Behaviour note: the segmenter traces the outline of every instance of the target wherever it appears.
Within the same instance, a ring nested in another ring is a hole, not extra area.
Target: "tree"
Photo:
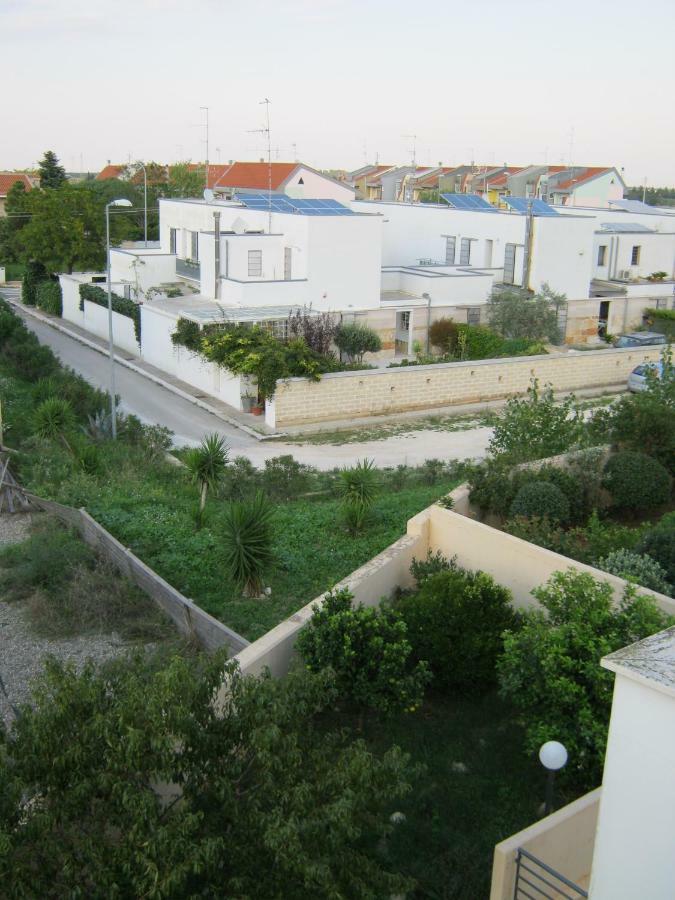
[[[311,307],[297,309],[289,314],[287,321],[289,335],[298,338],[302,338],[310,349],[321,355],[327,355],[330,351],[337,327],[334,317],[330,312],[313,313]]]
[[[39,164],[39,169],[40,187],[43,189],[56,189],[62,186],[67,181],[65,169],[59,163],[58,157],[53,151],[47,150]]]
[[[531,295],[519,288],[505,288],[494,293],[488,301],[488,317],[490,326],[504,338],[525,340],[531,342],[547,340],[553,343],[560,343],[560,335],[558,321],[558,309],[567,302],[565,295],[556,293],[545,283],[538,294]]]
[[[584,419],[582,410],[578,407],[574,395],[570,395],[558,404],[555,400],[552,386],[548,385],[541,391],[537,380],[533,378],[525,398],[513,398],[509,400],[495,427],[488,448],[492,455],[514,463],[540,459],[565,452],[580,444],[584,434]]]
[[[177,900],[188,897],[291,898],[381,897],[411,889],[409,882],[386,871],[377,855],[365,849],[390,830],[388,819],[392,803],[409,792],[410,765],[397,747],[376,758],[361,741],[350,742],[344,732],[331,732],[316,716],[334,704],[337,694],[332,677],[299,672],[282,679],[243,677],[222,653],[196,660],[175,657],[165,666],[150,666],[139,657],[118,662],[99,673],[90,662],[80,674],[52,660],[35,694],[35,708],[25,707],[10,734],[0,728],[0,880],[4,895],[15,897],[150,897]],[[227,698],[217,710],[213,699],[225,676],[228,684]]]
[[[346,354],[351,362],[362,363],[364,354],[368,352],[378,352],[381,348],[381,341],[378,335],[369,327],[353,323],[339,325],[335,334],[334,340],[339,349]]]
[[[201,198],[205,187],[205,171],[203,167],[184,162],[175,164],[169,168],[168,180],[165,187],[162,187],[162,195],[168,197],[184,197]]]
[[[184,461],[193,479],[198,485],[200,493],[198,520],[201,524],[208,490],[215,491],[223,479],[228,459],[228,449],[223,438],[216,433],[204,436],[198,448],[192,448],[186,453]]]
[[[505,633],[503,654],[498,663],[501,692],[522,713],[525,723],[527,752],[535,753],[546,740],[559,740],[568,748],[570,760],[564,773],[580,786],[589,789],[598,785],[601,779],[613,690],[613,675],[599,665],[602,657],[631,643],[642,639],[666,627],[668,621],[650,598],[637,595],[632,587],[627,590],[621,605],[615,607],[612,585],[594,579],[590,574],[571,570],[554,573],[547,583],[531,592],[544,609],[525,612],[522,629]]]
[[[362,707],[368,707],[386,713],[405,710],[412,711],[421,703],[425,686],[429,679],[427,662],[414,662],[405,622],[393,609],[384,605],[378,607],[352,606],[353,595],[345,588],[327,594],[322,604],[313,606],[313,616],[298,638],[298,648],[309,671],[320,673],[328,669],[335,674],[337,688],[341,697]]]

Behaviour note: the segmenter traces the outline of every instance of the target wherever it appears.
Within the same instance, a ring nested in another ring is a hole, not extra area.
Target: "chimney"
[[[259,161],[260,163],[264,163],[265,162],[264,158],[260,158]]]
[[[220,249],[220,212],[214,212],[214,247],[215,251],[214,266],[215,281],[214,290],[214,296],[216,300],[219,299],[220,291],[220,272],[221,268]]]

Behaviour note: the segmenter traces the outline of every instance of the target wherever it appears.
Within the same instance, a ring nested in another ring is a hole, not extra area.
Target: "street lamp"
[[[563,744],[557,741],[548,741],[541,746],[539,752],[539,759],[542,764],[548,771],[546,788],[545,803],[545,815],[549,815],[553,810],[553,793],[555,773],[564,767],[568,759],[568,754],[567,750]]]
[[[127,199],[122,198],[113,200],[106,204],[105,210],[106,214],[106,249],[107,263],[106,267],[107,281],[108,307],[109,342],[110,378],[110,396],[112,437],[116,440],[117,432],[115,389],[114,363],[112,305],[111,278],[110,271],[111,267],[110,256],[111,252],[110,237],[110,207],[131,207],[132,203]]]
[[[145,247],[147,250],[148,242],[148,217],[147,194],[147,171],[145,165],[141,162],[137,160],[136,166],[142,168],[144,175],[144,239]]]

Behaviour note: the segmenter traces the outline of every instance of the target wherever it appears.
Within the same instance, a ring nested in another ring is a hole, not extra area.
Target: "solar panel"
[[[244,204],[247,208],[265,211],[271,209],[276,212],[301,214],[314,216],[319,215],[340,216],[356,214],[351,210],[333,199],[315,199],[293,198],[282,194],[274,193],[269,195],[263,192],[235,193],[235,199]]]
[[[606,232],[625,233],[653,233],[654,230],[642,224],[637,223],[617,222],[605,222],[600,224],[601,230]]]
[[[444,193],[440,195],[452,208],[476,211],[481,211],[496,212],[496,209],[482,197],[476,194],[452,193]]]
[[[549,216],[560,215],[550,205],[539,199],[535,198],[505,197],[504,201],[511,209],[520,214],[529,214],[531,205],[533,215],[542,216]]]

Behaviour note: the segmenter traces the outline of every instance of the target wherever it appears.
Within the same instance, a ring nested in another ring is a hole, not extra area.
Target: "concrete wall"
[[[111,281],[130,283],[139,294],[144,295],[148,289],[176,281],[175,262],[175,256],[157,249],[146,249],[131,250],[118,248],[111,250]]]
[[[336,181],[301,165],[296,173],[284,184],[283,191],[290,197],[314,199],[318,198],[325,199],[333,199],[346,205],[354,198],[354,191],[350,186]],[[298,184],[302,180],[304,184]]]
[[[672,671],[670,656],[666,655],[661,665],[656,654],[652,659],[646,658],[647,680],[635,680],[617,672],[603,779],[603,793],[600,810],[591,884],[592,900],[634,900],[639,897],[654,900],[671,900],[675,893],[675,854],[672,849],[675,830],[675,767],[673,763],[673,747],[675,743],[675,699],[671,691],[659,690],[658,679],[666,684],[672,676],[667,674],[659,678],[660,664],[666,674]]]
[[[567,353],[542,356],[454,363],[398,369],[385,369],[327,374],[318,383],[300,379],[290,379],[278,385],[275,401],[277,427],[386,414],[503,398],[526,392],[534,376],[544,383],[551,382],[559,392],[591,387],[608,387],[623,384],[634,367],[644,361],[659,359],[659,349],[643,350],[628,349],[589,351],[582,354]]]
[[[529,285],[532,290],[539,291],[544,283],[548,283],[554,290],[564,293],[568,299],[588,296],[590,282],[592,275],[592,256],[593,234],[595,223],[592,219],[583,217],[573,218],[557,216],[542,216],[533,218],[532,256]]]
[[[489,900],[513,900],[514,894],[516,867],[516,855],[519,848],[524,849],[575,883],[586,882],[590,873],[601,792],[598,788],[559,810],[496,845],[493,860],[492,879]],[[637,900],[637,893],[632,900]]]
[[[91,282],[91,275],[82,274],[77,276],[60,275],[59,279],[62,291],[62,318],[77,325],[93,334],[106,340],[109,338],[108,309],[85,300],[81,311],[80,309],[79,285]],[[128,317],[113,312],[113,338],[115,346],[137,356],[141,354],[135,335],[133,320]],[[123,286],[113,283],[112,290],[119,293]],[[97,285],[106,291],[105,282]]]

